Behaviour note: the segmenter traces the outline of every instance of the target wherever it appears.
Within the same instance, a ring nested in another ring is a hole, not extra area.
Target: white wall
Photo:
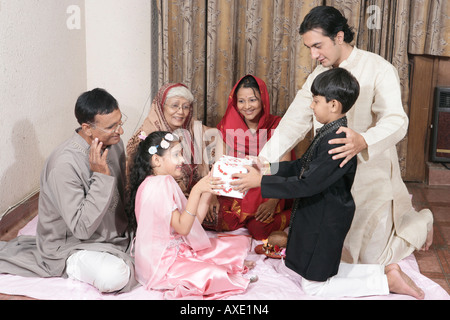
[[[122,110],[130,118],[125,126],[124,143],[128,140],[142,121],[141,114],[145,117],[148,112],[152,97],[148,100],[150,93],[150,1],[146,0],[0,0],[0,209],[0,217],[10,207],[16,204],[39,188],[39,177],[44,161],[55,147],[69,137],[78,125],[73,112],[76,99],[82,92],[97,87],[105,88],[118,100]],[[79,8],[79,21],[76,20],[76,13],[69,8]]]
[[[84,1],[74,0],[0,0],[0,174],[0,216],[11,206],[20,201],[39,187],[39,178],[44,160],[55,147],[70,135],[76,123],[73,113],[74,103],[79,94],[86,90],[85,30],[82,24],[80,29],[69,30],[66,23],[70,15],[66,13],[68,6],[76,4],[80,8],[81,18],[84,10]]]
[[[128,116],[128,120],[124,127],[124,134],[122,138],[125,144],[142,123],[141,114],[145,117],[148,113],[151,103],[150,91],[151,83],[151,62],[150,53],[151,25],[150,0],[86,0],[86,24],[87,32],[86,36],[87,50],[87,89],[98,87],[104,88],[118,100],[122,112]]]

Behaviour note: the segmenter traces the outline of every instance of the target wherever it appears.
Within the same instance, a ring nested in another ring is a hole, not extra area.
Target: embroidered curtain
[[[355,43],[358,48],[377,53],[392,63],[398,69],[402,88],[402,97],[406,112],[408,108],[409,86],[409,70],[408,53],[450,56],[450,47],[447,42],[450,37],[449,26],[449,15],[450,5],[446,1],[424,0],[302,0],[170,0],[157,0],[158,38],[158,87],[168,82],[184,82],[195,95],[195,116],[209,126],[216,126],[225,112],[229,92],[238,79],[248,73],[258,76],[266,82],[271,100],[272,113],[282,116],[309,74],[317,64],[311,59],[309,50],[304,46],[298,32],[301,21],[312,8],[319,5],[331,5],[341,10],[357,33]],[[398,146],[400,165],[403,172],[405,164],[407,142],[405,138]],[[311,141],[305,141],[297,147],[297,153],[302,154]]]

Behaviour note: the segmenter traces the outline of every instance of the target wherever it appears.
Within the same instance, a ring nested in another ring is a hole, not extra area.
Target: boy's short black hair
[[[119,107],[117,100],[110,94],[106,90],[99,88],[98,88],[88,91],[80,95],[75,105],[75,115],[79,124],[88,123],[93,123],[95,116],[99,114],[101,115],[108,114],[118,109]]]
[[[319,6],[312,9],[305,17],[300,27],[299,33],[302,35],[307,32],[317,28],[323,29],[324,35],[334,40],[338,32],[343,31],[344,33],[344,40],[346,43],[350,43],[353,41],[355,33],[352,28],[348,25],[348,21],[342,14],[339,10],[333,7],[329,6]]]
[[[358,81],[350,72],[342,68],[333,68],[318,75],[313,82],[311,87],[311,91],[314,96],[321,96],[325,97],[327,102],[328,102],[334,99],[338,101],[342,104],[342,114],[348,112],[354,104],[359,96],[360,88]]]

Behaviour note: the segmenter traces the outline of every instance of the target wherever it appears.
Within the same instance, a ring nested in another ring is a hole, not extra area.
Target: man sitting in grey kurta
[[[125,155],[123,143],[120,137],[125,116],[121,113],[116,99],[103,89],[96,89],[83,93],[78,99],[75,106],[75,115],[81,127],[76,130],[72,137],[57,147],[47,160],[41,174],[37,236],[21,236],[9,242],[0,242],[0,272],[25,276],[52,277],[67,277],[91,284],[102,292],[128,291],[135,284],[132,258],[127,253],[130,243],[130,236],[127,229],[128,224],[124,210],[125,166]]]

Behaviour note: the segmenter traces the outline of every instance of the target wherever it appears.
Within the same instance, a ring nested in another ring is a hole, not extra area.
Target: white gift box
[[[213,177],[219,177],[224,182],[222,190],[218,190],[220,195],[230,197],[242,199],[246,194],[239,191],[233,190],[233,187],[229,183],[233,180],[231,176],[236,173],[246,173],[249,171],[244,167],[245,165],[250,166],[252,165],[252,160],[240,158],[233,157],[224,155],[213,165]]]

